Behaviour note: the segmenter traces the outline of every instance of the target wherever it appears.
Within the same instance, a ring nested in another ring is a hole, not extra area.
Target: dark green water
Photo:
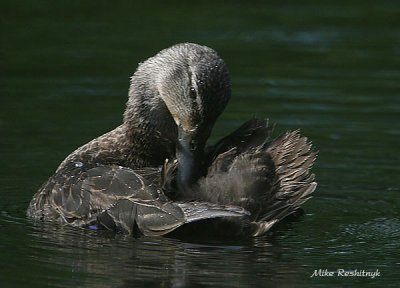
[[[396,287],[400,281],[400,235],[399,172],[400,148],[400,5],[395,1],[304,1],[301,5],[282,1],[269,4],[232,2],[228,5],[214,1],[176,6],[150,1],[140,5],[125,2],[87,1],[2,1],[0,5],[1,52],[0,59],[0,287],[152,287],[181,287],[194,286],[217,287],[293,287],[356,286]],[[208,45],[217,50],[230,67],[233,84],[233,99],[214,130],[212,141],[224,135],[255,114],[277,123],[276,133],[298,128],[313,141],[320,153],[314,170],[319,184],[313,198],[304,207],[306,213],[298,222],[278,226],[273,234],[246,241],[212,242],[186,242],[164,238],[134,239],[118,235],[98,235],[94,232],[55,226],[33,225],[25,216],[25,210],[32,196],[67,154],[82,144],[119,124],[126,100],[129,78],[140,61],[173,44],[187,41]],[[380,277],[310,277],[315,269],[380,271]]]

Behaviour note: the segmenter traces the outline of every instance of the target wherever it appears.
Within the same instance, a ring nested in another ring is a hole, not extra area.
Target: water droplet
[[[83,163],[78,161],[78,162],[73,163],[75,164],[75,167],[82,167],[83,165]]]

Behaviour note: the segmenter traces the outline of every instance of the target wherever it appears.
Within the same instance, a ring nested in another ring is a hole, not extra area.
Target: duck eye
[[[193,99],[196,99],[197,98],[197,94],[195,88],[193,87],[191,87],[189,92],[189,96]]]

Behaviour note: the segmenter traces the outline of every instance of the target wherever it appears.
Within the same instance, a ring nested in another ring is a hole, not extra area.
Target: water
[[[132,4],[128,1],[116,5],[107,2],[75,1],[52,3],[45,1],[15,1],[11,4],[2,3],[1,14],[2,39],[0,65],[0,160],[0,287],[82,286],[91,287],[170,287],[203,286],[207,287],[298,286],[378,286],[395,287],[399,281],[400,255],[399,174],[400,92],[400,6],[394,1],[308,1],[296,4],[278,2],[269,4],[235,2],[228,5],[212,1],[182,6],[159,3]],[[129,77],[138,63],[161,49],[182,41],[198,42],[215,48],[227,62],[232,75],[233,99],[214,130],[211,141],[215,141],[254,115],[270,119],[277,124],[276,133],[298,128],[311,139],[320,152],[314,169],[319,185],[313,198],[305,206],[305,215],[296,222],[280,225],[270,234],[256,239],[223,241],[183,241],[165,238],[136,238],[32,223],[25,218],[25,210],[33,194],[68,153],[80,145],[118,125],[125,105]],[[309,277],[317,269],[380,271],[380,277]]]

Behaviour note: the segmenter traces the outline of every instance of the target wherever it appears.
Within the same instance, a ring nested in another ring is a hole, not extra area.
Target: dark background
[[[395,1],[231,1],[204,1],[200,4],[185,4],[172,1],[149,1],[139,4],[132,1],[0,1],[0,261],[0,287],[87,286],[175,286],[241,287],[274,285],[318,286],[335,285],[364,287],[368,285],[393,287],[398,283],[400,226],[398,197],[400,116],[400,5]],[[25,210],[33,194],[69,153],[82,144],[120,124],[125,105],[130,77],[139,63],[162,49],[180,42],[194,42],[215,48],[229,66],[233,84],[233,96],[230,104],[217,123],[210,141],[215,141],[254,115],[276,122],[276,135],[283,131],[301,128],[302,133],[310,138],[320,152],[314,169],[319,185],[312,199],[305,206],[305,215],[296,223],[281,225],[270,235],[245,241],[195,243],[163,238],[132,239],[121,235],[98,235],[94,232],[31,223],[25,216]],[[380,270],[381,276],[374,279],[366,277],[309,277],[315,269]]]

